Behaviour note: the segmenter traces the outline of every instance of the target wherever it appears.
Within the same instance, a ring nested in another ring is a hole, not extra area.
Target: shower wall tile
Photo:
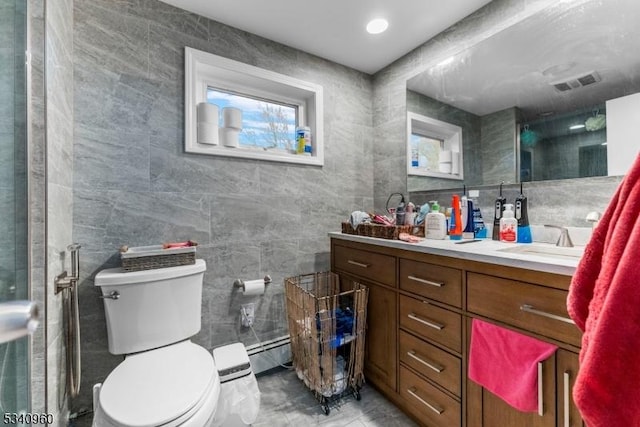
[[[62,294],[55,295],[54,277],[65,271],[70,271],[69,256],[66,249],[72,242],[73,168],[73,123],[74,119],[73,98],[74,89],[73,76],[73,0],[68,0],[45,3],[46,11],[46,116],[47,170],[45,189],[47,196],[46,215],[47,219],[46,248],[47,254],[46,277],[47,371],[46,389],[47,399],[47,412],[52,413],[59,424],[63,424],[67,418],[69,409],[65,358],[66,353],[63,347]]]
[[[45,47],[44,5],[44,0],[27,0],[28,10],[27,18],[30,32],[30,36],[28,48],[31,54],[31,70],[29,83],[31,87],[30,99],[25,100],[31,109],[31,117],[29,125],[31,133],[29,142],[30,148],[27,173],[29,181],[30,237],[30,267],[31,299],[36,302],[41,309],[45,307],[46,284],[45,269],[46,242],[45,229],[45,199],[44,154],[45,150],[44,107],[44,67],[43,63]],[[40,326],[33,334],[31,340],[32,347],[30,365],[31,403],[30,410],[35,413],[47,413],[46,388],[47,384],[46,371],[47,355],[44,328]]]
[[[82,352],[109,363],[83,362],[83,369],[88,371],[81,396],[72,403],[74,408],[91,406],[91,384],[103,380],[118,358],[107,354],[103,308],[97,301],[93,278],[99,269],[119,265],[117,250],[120,245],[138,246],[190,239],[198,241],[197,256],[207,262],[203,293],[202,330],[193,340],[209,348],[240,340],[248,345],[257,342],[251,331],[240,326],[240,307],[245,298],[233,284],[234,279],[252,280],[270,274],[275,282],[257,299],[256,329],[263,340],[287,334],[283,289],[283,278],[329,267],[329,231],[337,230],[352,210],[373,207],[372,81],[370,76],[154,0],[85,0],[74,2],[74,62],[73,238],[83,245],[81,307],[83,329],[89,330]],[[325,167],[318,167],[188,154],[184,152],[184,46],[192,47],[324,86]]]

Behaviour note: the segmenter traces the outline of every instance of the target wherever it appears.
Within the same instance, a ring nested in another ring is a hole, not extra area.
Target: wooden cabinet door
[[[584,423],[578,410],[573,401],[572,392],[579,366],[579,359],[578,354],[560,349],[557,353],[557,367],[556,374],[558,415],[557,418],[557,427],[584,427]]]
[[[365,378],[380,388],[395,392],[397,391],[397,293],[382,286],[367,283],[362,283],[369,288],[367,316],[367,326],[365,348]]]
[[[537,412],[522,412],[512,407],[500,398],[471,380],[467,378],[467,427],[556,427],[556,354],[542,362],[542,416]],[[468,319],[468,330],[471,330],[471,319]],[[470,343],[470,333],[467,338],[467,347]]]

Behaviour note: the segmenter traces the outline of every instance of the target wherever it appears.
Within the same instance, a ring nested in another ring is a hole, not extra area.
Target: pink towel
[[[537,363],[546,359],[556,351],[556,346],[538,340],[494,325],[477,319],[473,319],[469,361],[469,378],[480,385],[498,396],[515,408],[524,412],[535,412],[538,408],[537,379],[538,374]]]
[[[640,426],[640,321],[640,156],[636,156],[635,162],[619,186],[587,246],[572,280],[567,305],[569,313],[583,333],[580,357],[580,366],[573,392],[574,400],[585,422],[591,427],[628,426]]]

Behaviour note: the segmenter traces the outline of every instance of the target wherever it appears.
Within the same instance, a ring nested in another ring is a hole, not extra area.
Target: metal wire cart
[[[330,403],[350,393],[360,401],[360,389],[364,381],[363,370],[368,292],[368,288],[358,283],[354,284],[352,289],[341,291],[339,276],[330,272],[320,272],[285,279],[285,291],[293,364],[298,376],[313,393],[327,416],[330,411]]]

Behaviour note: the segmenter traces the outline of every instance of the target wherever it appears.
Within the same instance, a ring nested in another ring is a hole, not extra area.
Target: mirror
[[[450,58],[414,76],[407,81],[407,111],[460,126],[463,134],[464,182],[473,185],[490,185],[504,182],[574,178],[590,176],[623,174],[637,153],[640,144],[631,129],[640,119],[640,60],[640,2],[633,0],[586,1],[575,0],[557,3],[505,29]],[[452,188],[452,182],[430,177],[408,176],[408,191]]]

